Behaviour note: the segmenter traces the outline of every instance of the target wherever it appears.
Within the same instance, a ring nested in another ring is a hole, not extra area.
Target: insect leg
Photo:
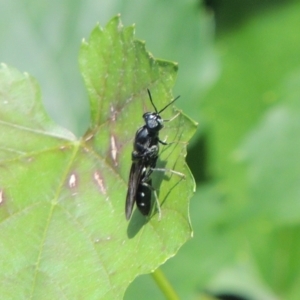
[[[142,146],[144,150],[142,153],[140,153],[137,151],[133,151],[132,154],[132,159],[133,161],[138,160],[145,158],[151,158],[157,156],[158,152],[158,147],[157,145],[153,145],[153,146],[147,148],[142,145]]]
[[[182,112],[179,112],[170,119],[165,119],[162,121],[166,122],[170,122],[177,118],[180,114]]]
[[[182,173],[171,169],[163,168],[159,168],[153,167],[155,168],[151,168],[152,172],[155,171],[164,172],[164,173],[168,172],[179,176],[184,179],[186,178],[186,175]]]
[[[160,222],[161,219],[161,209],[158,197],[155,189],[151,186],[151,188],[153,192],[156,204],[156,207],[158,211],[158,218]]]

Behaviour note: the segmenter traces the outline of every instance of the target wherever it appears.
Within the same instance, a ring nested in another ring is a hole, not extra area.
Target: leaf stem
[[[158,268],[152,273],[151,274],[156,283],[159,287],[162,292],[168,300],[180,300],[179,296],[178,296],[170,283],[164,274],[161,269]]]

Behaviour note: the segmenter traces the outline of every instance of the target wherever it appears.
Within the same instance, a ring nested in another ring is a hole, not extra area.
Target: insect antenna
[[[147,89],[149,97],[153,107],[154,107],[156,114],[157,112],[158,114],[157,109],[153,102],[151,94],[149,89]]]
[[[180,96],[178,96],[174,99],[162,109],[159,111],[157,111],[157,109],[155,105],[154,104],[151,94],[149,89],[147,89],[148,94],[153,107],[154,107],[156,113],[159,114],[162,112],[168,107],[176,101]]]
[[[158,112],[156,113],[160,114],[162,112],[168,107],[176,101],[180,96],[178,96],[174,99],[162,109]]]

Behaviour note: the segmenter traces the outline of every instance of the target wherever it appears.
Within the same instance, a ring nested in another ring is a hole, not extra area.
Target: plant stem
[[[159,287],[162,292],[168,300],[180,300],[179,296],[178,296],[170,283],[161,270],[161,269],[158,268],[151,274],[156,283]]]

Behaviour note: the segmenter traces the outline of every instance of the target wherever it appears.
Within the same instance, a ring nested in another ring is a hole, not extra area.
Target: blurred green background
[[[185,244],[176,256],[161,267],[182,299],[206,299],[207,294],[232,297],[227,299],[300,299],[300,30],[300,1],[276,0],[230,0],[226,1],[166,0],[96,1],[62,0],[45,1],[29,0],[0,0],[0,61],[32,74],[40,83],[46,108],[53,119],[79,136],[85,132],[89,123],[89,108],[77,61],[81,39],[87,36],[98,21],[103,27],[111,17],[120,12],[125,25],[136,24],[136,37],[146,41],[146,47],[156,57],[179,62],[179,73],[174,95],[182,95],[177,105],[199,123],[199,129],[190,146],[188,162],[196,178],[197,191],[191,202],[191,219],[194,230],[194,239]],[[136,279],[126,292],[125,299],[164,299],[149,274]]]

